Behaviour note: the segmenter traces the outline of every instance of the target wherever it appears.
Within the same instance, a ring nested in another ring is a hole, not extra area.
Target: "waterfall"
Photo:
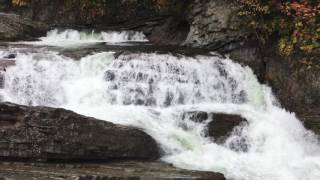
[[[18,42],[18,44],[27,44],[43,46],[48,46],[67,47],[67,48],[80,46],[100,43],[113,44],[118,44],[128,42],[146,42],[148,41],[146,37],[142,32],[130,31],[123,31],[119,32],[115,31],[110,31],[104,32],[106,31],[97,32],[93,30],[89,31],[79,31],[71,29],[61,30],[55,29],[48,32],[47,36],[39,38],[39,41],[27,42]],[[16,42],[12,44],[17,44]]]
[[[17,54],[16,61],[16,66],[9,67],[5,75],[5,87],[2,92],[4,100],[27,105],[41,105],[66,108],[81,114],[117,123],[141,128],[153,137],[159,144],[164,152],[163,161],[171,163],[178,167],[189,169],[222,172],[228,179],[241,180],[317,180],[320,176],[320,147],[316,135],[306,130],[294,114],[290,113],[278,106],[270,88],[264,85],[260,84],[250,68],[242,66],[227,58],[223,58],[212,55],[189,57],[180,55],[149,53],[125,53],[117,56],[114,52],[102,52],[89,55],[77,61],[54,52],[47,52],[22,52]],[[207,121],[198,123],[191,120],[182,118],[183,114],[191,111],[201,111],[230,114],[237,114],[247,119],[248,123],[243,125],[240,130],[229,137],[224,144],[218,144],[210,138],[205,136]],[[236,151],[230,147],[230,142],[235,141],[240,137],[245,138],[248,145],[248,151]],[[74,39],[79,39],[78,34]]]

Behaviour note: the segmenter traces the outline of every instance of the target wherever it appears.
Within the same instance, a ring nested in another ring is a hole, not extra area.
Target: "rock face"
[[[211,120],[208,125],[208,131],[207,133],[209,137],[213,137],[218,143],[222,143],[233,131],[235,128],[247,122],[245,119],[238,115],[233,115],[217,113],[209,113],[201,111],[196,111],[194,112],[189,112],[185,113],[184,118],[187,118],[195,122],[203,122],[209,119],[210,120],[211,118]]]
[[[266,63],[261,51],[259,47],[261,46],[255,41],[253,40],[249,40],[245,42],[240,42],[235,48],[231,50],[228,50],[224,53],[228,53],[230,54],[230,58],[244,66],[249,66],[253,71],[256,76],[261,83],[265,83],[266,79]]]
[[[241,26],[242,21],[238,18],[236,9],[232,0],[138,0],[124,0],[120,1],[116,0],[106,1],[101,0],[93,1],[88,0],[78,1],[67,0],[63,1],[57,0],[44,0],[40,1],[36,0],[22,0],[14,2],[4,0],[2,7],[6,12],[13,12],[36,21],[44,22],[52,26],[75,28],[77,29],[82,28],[113,29],[118,30],[123,29],[127,29],[143,31],[152,42],[158,44],[175,45],[182,44],[195,47],[204,47],[215,50],[235,48],[232,46],[252,35]]]
[[[230,48],[230,44],[236,43],[241,40],[245,39],[252,34],[242,28],[240,19],[238,19],[237,12],[231,0],[144,0],[138,1],[126,0],[96,1],[84,0],[79,2],[70,0],[63,1],[55,0],[31,0],[27,1],[21,0],[25,3],[7,3],[6,12],[13,12],[29,18],[33,20],[43,22],[54,26],[76,28],[87,28],[110,29],[127,29],[143,31],[153,43],[171,45],[184,44],[188,46],[204,47],[216,50],[223,48]],[[56,10],[58,13],[51,13]]]
[[[68,110],[45,107],[31,107],[21,106],[9,103],[0,103],[0,157],[3,159],[13,160],[18,159],[18,160],[63,161],[102,161],[118,159],[155,159],[159,158],[159,152],[156,142],[148,135],[142,131],[134,128],[117,125],[111,123],[80,115]]]
[[[93,1],[89,0],[76,1],[70,0],[40,0],[42,1],[34,0],[19,0],[24,3],[11,2],[8,6],[7,11],[12,11],[34,20],[44,22],[48,24],[60,26],[69,26],[104,25],[117,25],[124,22],[123,26],[127,23],[142,21],[146,19],[152,19],[161,15],[165,15],[168,13],[171,2],[162,2],[147,0],[142,0],[138,1],[134,0],[124,0],[120,1],[116,0],[110,0],[106,1],[100,0]]]
[[[11,14],[6,14],[0,13],[0,41],[7,41],[26,40],[31,39],[45,34],[47,32],[48,28],[47,26],[41,23],[35,22],[17,15]]]
[[[99,0],[95,1],[89,0],[77,1],[67,0],[63,1],[59,0],[28,0],[30,1],[20,0],[25,3],[6,3],[7,5],[4,11],[13,12],[29,18],[33,20],[43,22],[53,26],[72,28],[79,29],[92,28],[104,30],[129,30],[127,29],[142,31],[145,33],[152,42],[160,44],[179,44],[185,39],[189,30],[189,26],[184,14],[190,0],[138,0],[113,0],[107,1]]]
[[[240,22],[237,16],[237,13],[233,7],[232,1],[228,0],[195,0],[190,7],[191,11],[188,15],[190,23],[190,31],[185,43],[186,45],[206,47],[212,49],[219,49],[230,44],[238,41],[245,38],[250,35],[245,30],[241,29]]]
[[[233,0],[194,0],[189,6],[190,12],[187,13],[188,20],[190,27],[190,29],[187,37],[183,44],[188,46],[206,48],[211,50],[215,50],[223,54],[230,54],[230,57],[237,62],[243,65],[248,66],[252,69],[257,76],[260,82],[265,82],[265,63],[260,49],[260,45],[253,34],[245,28],[243,20],[237,15],[237,8],[236,8]]]
[[[182,44],[185,40],[189,32],[189,23],[183,18],[167,18],[163,23],[158,25],[159,26],[151,26],[153,27],[147,26],[141,28],[141,29],[147,36],[149,40],[150,41],[155,44],[162,45],[178,45]]]
[[[266,57],[267,66],[266,71],[266,75],[267,81],[273,88],[274,92],[284,107],[289,111],[296,112],[299,118],[303,120],[306,126],[311,129],[318,134],[320,134],[320,75],[320,66],[315,64],[310,66],[303,61],[305,57],[297,55],[291,57],[285,58],[281,57],[273,56]]]
[[[65,180],[137,180],[211,180],[225,180],[224,176],[220,173],[206,172],[191,171],[174,168],[173,166],[159,162],[126,161],[124,162],[116,162],[105,164],[48,164],[38,163],[34,164],[22,163],[0,163],[0,179],[3,180],[22,179],[45,180],[54,180],[58,179]]]

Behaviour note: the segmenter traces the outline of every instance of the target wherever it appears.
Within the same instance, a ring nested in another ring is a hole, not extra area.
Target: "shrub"
[[[248,26],[250,29],[254,31],[260,41],[264,43],[268,40],[271,35],[276,33],[280,37],[278,43],[279,54],[283,56],[290,56],[294,50],[300,50],[306,53],[310,53],[319,50],[320,46],[320,2],[316,0],[302,0],[298,1],[282,0],[234,0],[239,8],[239,15],[249,21]]]

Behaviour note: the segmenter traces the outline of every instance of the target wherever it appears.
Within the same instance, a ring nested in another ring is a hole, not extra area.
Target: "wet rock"
[[[33,39],[40,36],[45,35],[46,31],[47,32],[48,28],[47,26],[41,23],[32,21],[28,19],[22,17],[18,15],[12,14],[8,14],[0,13],[0,41],[9,41],[24,40]]]
[[[31,164],[27,163],[0,163],[0,173],[3,179],[19,179],[50,180],[62,179],[63,180],[118,180],[145,180],[149,179],[164,180],[198,180],[202,179],[213,180],[225,180],[224,176],[220,173],[206,172],[192,171],[179,169],[167,164],[160,162],[127,161],[122,162],[116,162],[104,164],[53,164],[35,163]]]
[[[292,112],[295,112],[300,119],[305,123],[308,128],[313,130],[318,134],[320,134],[319,126],[320,122],[319,114],[320,110],[320,76],[319,65],[315,64],[310,66],[304,63],[306,56],[296,55],[289,57],[285,58],[276,56],[270,56],[270,53],[266,58],[267,67],[266,72],[266,76],[268,84],[273,88],[273,91],[278,99],[279,99],[284,108]]]
[[[177,0],[165,1],[157,0],[153,1],[149,0],[133,1],[129,0],[119,1],[97,1],[98,6],[86,1],[82,2],[70,1],[44,0],[40,2],[36,0],[31,0],[20,6],[13,5],[8,10],[37,21],[43,22],[55,26],[79,29],[93,28],[101,30],[117,30],[121,29],[142,31],[147,36],[149,40],[155,44],[168,45],[178,45],[182,44],[195,47],[206,47],[212,49],[219,49],[244,39],[251,35],[248,31],[242,28],[241,24],[242,22],[238,19],[236,10],[231,0],[183,0],[185,1]],[[50,13],[58,9],[60,13]]]
[[[249,66],[257,77],[259,81],[259,82],[263,83],[265,82],[266,70],[266,65],[264,61],[263,57],[258,44],[254,41],[250,41],[252,42],[243,42],[234,47],[230,48],[230,50],[226,50],[226,51],[222,53],[228,53],[230,54],[230,58],[244,66]]]
[[[12,59],[16,58],[16,54],[10,54],[6,56],[3,58]]]
[[[12,11],[23,16],[31,19],[49,24],[53,26],[64,27],[79,29],[93,28],[101,30],[130,30],[128,29],[142,31],[155,43],[160,44],[175,44],[180,43],[185,39],[189,29],[188,23],[185,19],[184,13],[189,2],[189,0],[172,0],[168,1],[156,0],[144,0],[134,1],[130,0],[112,1],[106,1],[100,0],[94,2],[88,1],[74,1],[68,0],[64,1],[54,0],[43,0],[40,2],[37,0],[30,0],[21,5],[14,4],[10,6],[8,6],[7,11]],[[51,13],[57,11],[57,13]]]
[[[104,77],[106,81],[113,81],[115,78],[115,73],[109,70],[104,73]]]
[[[172,92],[168,91],[166,94],[165,100],[163,104],[165,104],[163,105],[167,107],[170,106],[174,98],[174,94]]]
[[[164,45],[178,45],[184,42],[188,35],[190,28],[189,22],[187,20],[183,19],[171,18],[169,18],[164,21],[162,25],[157,26],[150,28],[149,29],[150,33],[146,30],[143,31],[146,33],[147,37],[152,43]]]
[[[208,128],[208,133],[210,137],[214,137],[215,139],[216,140],[222,142],[235,130],[235,128],[247,122],[246,119],[245,119],[238,115],[226,114],[220,114],[216,113],[211,115],[213,120],[209,123]]]
[[[79,115],[71,111],[46,107],[30,107],[7,103],[0,103],[0,157],[3,159],[13,160],[52,161],[104,161],[118,159],[155,159],[159,158],[159,153],[157,144],[151,137],[142,131],[134,128],[117,125],[109,122],[99,120],[92,118]]]
[[[150,0],[134,1],[130,0],[114,1],[107,1],[99,0],[95,2],[85,1],[78,2],[69,0],[62,1],[56,0],[43,0],[40,2],[36,0],[30,0],[21,5],[13,4],[11,9],[8,9],[14,11],[26,17],[31,18],[38,21],[45,22],[49,24],[54,24],[58,26],[77,26],[88,27],[88,25],[117,25],[117,23],[121,22],[124,24],[128,22],[138,21],[145,18],[149,18],[158,15],[157,7],[156,6],[156,2],[151,2]],[[163,8],[161,12],[165,13],[168,11],[167,8]],[[58,10],[58,13],[52,13],[52,12]]]
[[[5,84],[5,80],[4,75],[2,71],[2,68],[0,71],[0,89],[3,89]],[[0,100],[1,102],[3,98],[1,94],[0,96]]]
[[[156,44],[169,45],[175,45],[184,44],[189,46],[204,47],[212,49],[218,49],[244,39],[251,35],[248,31],[241,28],[241,21],[238,19],[236,10],[231,0],[172,0],[168,1],[158,0],[153,1],[149,0],[134,1],[130,0],[114,1],[98,1],[94,3],[87,1],[73,1],[42,0],[40,3],[38,0],[30,0],[22,5],[8,5],[7,11],[12,11],[25,17],[52,25],[52,26],[65,27],[79,29],[94,28],[100,30],[136,30],[144,32],[150,41]],[[51,12],[58,10],[58,13]]]
[[[307,113],[303,115],[299,115],[302,117],[300,117],[303,123],[306,128],[311,130],[317,134],[318,135],[320,135],[320,109],[318,108],[319,109],[315,109],[313,110],[317,112],[307,112]]]
[[[217,113],[209,113],[202,111],[194,111],[192,112],[188,112],[184,113],[183,118],[191,120],[195,122],[201,123],[207,120],[211,120],[208,124],[208,133],[207,131],[208,136],[213,138],[219,143],[223,143],[228,136],[230,136],[233,131],[238,127],[247,122],[247,120],[238,115],[227,114]]]
[[[188,14],[188,18],[190,26],[190,31],[186,40],[185,44],[190,46],[205,47],[217,50],[232,43],[245,39],[250,36],[250,33],[242,28],[241,24],[241,20],[237,17],[237,13],[231,1],[227,0],[195,0],[190,6],[190,11]]]
[[[142,99],[136,99],[134,103],[134,105],[141,106],[141,105],[145,105],[145,101]]]
[[[195,122],[205,122],[203,121],[208,120],[209,116],[207,112],[201,111],[193,111],[191,112],[187,112],[183,114],[183,119],[187,119],[186,118],[191,120]]]

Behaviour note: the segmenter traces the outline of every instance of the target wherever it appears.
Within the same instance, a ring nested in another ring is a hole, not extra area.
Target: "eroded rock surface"
[[[228,0],[195,0],[190,7],[191,11],[188,15],[190,23],[190,31],[185,43],[186,45],[197,46],[205,47],[213,49],[219,49],[230,44],[240,40],[244,39],[250,35],[248,32],[241,28],[240,21],[237,16],[237,12],[234,8],[232,1]]]
[[[157,144],[151,137],[142,131],[131,127],[126,127],[80,115],[68,110],[45,107],[30,107],[7,103],[0,103],[0,157],[3,159],[13,160],[52,161],[105,161],[115,159],[155,159],[159,158],[159,152]]]
[[[25,40],[32,39],[43,35],[47,32],[48,28],[47,26],[41,23],[32,21],[29,19],[24,18],[21,16],[13,14],[8,14],[0,13],[0,41],[8,41]]]
[[[228,51],[228,50],[225,52],[230,54],[230,58],[244,66],[249,66],[257,77],[260,83],[265,83],[266,79],[266,63],[263,56],[261,52],[262,51],[258,43],[252,40],[250,40],[246,42],[240,42],[237,46],[237,47]]]
[[[304,61],[305,57],[297,55],[290,57],[286,58],[274,56],[269,56],[266,60],[267,64],[266,75],[267,81],[272,88],[275,94],[280,101],[284,108],[286,108],[288,111],[295,112],[301,120],[305,123],[306,127],[312,130],[318,134],[320,134],[320,75],[320,66],[316,64],[308,65],[308,62]]]
[[[219,173],[192,171],[179,169],[167,164],[159,162],[126,161],[124,162],[114,162],[106,164],[51,164],[35,163],[31,164],[25,163],[0,163],[0,180],[27,180],[31,179],[36,180],[58,180],[56,179],[65,180],[63,179],[70,180],[225,180],[224,176]]]
[[[247,122],[247,120],[238,115],[215,113],[216,114],[212,114],[212,116],[213,120],[209,123],[209,131],[208,129],[209,136],[213,137],[217,140],[220,141],[224,141],[235,129],[237,127]]]
[[[235,128],[240,126],[247,122],[247,120],[238,115],[229,114],[215,113],[209,113],[202,111],[196,111],[192,112],[186,112],[184,115],[184,119],[188,118],[189,119],[195,122],[202,123],[205,121],[209,120],[208,127],[208,131],[207,133],[209,137],[213,137],[218,143],[223,143],[226,138],[231,135]]]

